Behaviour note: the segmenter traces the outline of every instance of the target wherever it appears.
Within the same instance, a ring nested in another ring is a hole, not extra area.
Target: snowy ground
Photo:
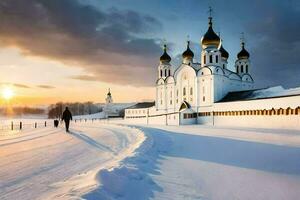
[[[46,199],[71,199],[79,196],[83,193],[88,191],[96,186],[95,178],[96,174],[99,170],[104,168],[108,169],[117,165],[119,161],[131,155],[135,148],[144,140],[144,136],[134,129],[112,125],[86,123],[79,125],[76,123],[71,130],[72,134],[66,134],[62,128],[50,128],[30,129],[20,132],[10,132],[2,133],[0,139],[0,199],[19,200]]]
[[[71,135],[66,134],[60,129],[46,128],[13,133],[0,135],[0,199],[86,199],[90,200],[103,199],[133,200],[160,199],[187,199],[222,200],[226,199],[239,200],[249,199],[262,200],[295,200],[300,198],[300,132],[291,130],[280,130],[200,126],[144,126],[104,124],[100,122],[76,123]]]

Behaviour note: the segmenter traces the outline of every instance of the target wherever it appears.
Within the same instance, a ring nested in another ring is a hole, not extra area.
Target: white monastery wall
[[[255,116],[249,115],[251,116],[214,116],[213,122],[208,122],[208,124],[213,124],[219,126],[230,126],[241,127],[262,128],[267,128],[292,129],[299,129],[300,131],[300,115],[282,115],[276,116],[278,115],[272,116],[265,115],[263,116]]]
[[[284,109],[289,107],[292,108],[297,108],[300,104],[300,95],[296,96],[294,96],[280,97],[263,99],[251,100],[237,101],[231,102],[227,102],[215,103],[213,107],[214,112],[215,111],[235,111],[241,110],[262,109],[269,109],[276,108],[274,109],[284,108]]]

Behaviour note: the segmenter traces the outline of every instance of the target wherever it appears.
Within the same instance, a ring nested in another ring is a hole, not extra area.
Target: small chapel
[[[114,106],[113,105],[113,100],[112,95],[109,87],[108,92],[106,96],[105,101],[106,102],[104,107],[103,109],[104,115],[105,113],[105,118],[118,117],[119,115],[119,110]]]

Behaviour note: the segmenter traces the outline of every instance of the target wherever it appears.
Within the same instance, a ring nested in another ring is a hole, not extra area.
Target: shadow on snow
[[[114,152],[111,148],[100,143],[88,136],[79,132],[71,131],[70,130],[71,135],[72,135],[88,144],[95,148],[96,148],[100,150],[106,151],[114,153]]]
[[[163,189],[153,181],[152,176],[160,174],[160,161],[168,157],[177,157],[202,161],[206,161],[220,164],[269,172],[280,173],[294,175],[300,175],[300,148],[245,141],[223,138],[178,133],[152,128],[139,127],[145,134],[147,138],[141,146],[137,149],[136,154],[132,157],[127,158],[123,160],[120,166],[111,170],[102,170],[98,173],[97,178],[102,185],[89,193],[82,197],[87,200],[102,199],[149,199],[154,196],[155,191],[163,191]]]

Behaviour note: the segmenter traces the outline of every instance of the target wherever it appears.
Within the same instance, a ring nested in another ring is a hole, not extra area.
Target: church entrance
[[[183,102],[180,107],[179,112],[179,124],[196,124],[197,118],[197,113],[193,110],[188,102],[184,101]]]

